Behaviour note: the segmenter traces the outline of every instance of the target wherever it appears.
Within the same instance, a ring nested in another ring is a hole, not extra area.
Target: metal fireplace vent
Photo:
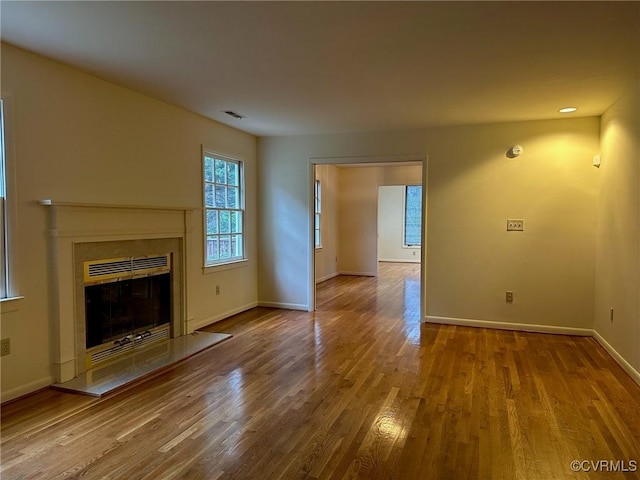
[[[87,368],[91,368],[96,364],[119,356],[141,346],[168,339],[170,336],[170,330],[168,325],[151,331],[140,332],[126,336],[121,339],[114,342],[112,347],[94,352],[87,352]]]
[[[90,261],[84,263],[84,280],[85,284],[99,283],[143,276],[160,274],[170,272],[170,254],[164,254],[160,255],[151,255],[139,257],[131,257]]]

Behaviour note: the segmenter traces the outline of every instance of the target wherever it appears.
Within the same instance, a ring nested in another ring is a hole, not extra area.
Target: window
[[[405,189],[404,227],[404,245],[410,247],[417,247],[421,245],[422,217],[422,185],[407,185]]]
[[[243,166],[242,162],[205,152],[203,161],[204,179],[204,220],[205,242],[205,266],[211,266],[244,260],[244,215]]]
[[[6,240],[7,231],[6,226],[6,207],[5,203],[6,195],[5,168],[5,161],[4,120],[3,103],[0,99],[0,298],[6,298],[8,295],[8,283]]]
[[[320,180],[315,180],[315,205],[314,209],[315,215],[315,248],[322,248],[321,237],[321,185]]]

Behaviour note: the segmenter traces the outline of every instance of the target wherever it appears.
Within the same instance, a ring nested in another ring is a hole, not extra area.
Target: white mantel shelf
[[[144,210],[184,211],[192,211],[201,210],[203,207],[185,207],[169,206],[147,205],[134,205],[112,204],[90,203],[55,201],[51,199],[43,199],[38,201],[39,204],[45,206],[79,208],[94,208],[117,209]]]

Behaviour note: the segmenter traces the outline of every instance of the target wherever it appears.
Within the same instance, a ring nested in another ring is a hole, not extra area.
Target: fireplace
[[[138,257],[120,258],[84,262],[85,337],[86,341],[86,365],[89,369],[99,363],[127,353],[138,347],[170,338],[171,316],[171,254]]]
[[[185,334],[183,291],[183,241],[178,238],[122,240],[120,241],[83,242],[74,244],[75,283],[76,371],[82,373],[102,363],[130,353],[137,348]]]
[[[63,383],[87,371],[97,360],[89,356],[122,346],[119,352],[155,340],[158,335],[173,338],[183,336],[192,331],[186,285],[188,252],[193,250],[192,214],[196,209],[184,207],[117,205],[63,202],[46,199],[39,203],[49,210],[50,258],[50,285],[52,321],[52,377],[55,382]],[[132,315],[121,313],[115,315],[106,326],[95,327],[91,320],[88,326],[86,310],[91,310],[91,314],[125,307],[130,312],[137,311],[130,330],[121,326]],[[85,278],[85,269],[92,265],[92,269],[119,267],[113,261],[123,261],[130,266],[133,261],[132,273],[113,271],[110,278]],[[139,267],[157,257],[163,257],[167,266],[149,265]],[[114,294],[116,299],[100,306],[96,306],[96,299]],[[138,314],[140,310],[155,312],[160,317],[152,321],[149,313]],[[112,285],[114,279],[124,282],[117,286]]]

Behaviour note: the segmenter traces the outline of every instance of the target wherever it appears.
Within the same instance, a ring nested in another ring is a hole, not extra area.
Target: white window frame
[[[315,179],[314,204],[314,241],[316,249],[322,249],[322,225],[321,212],[322,208],[321,204],[322,200],[321,189],[321,183],[319,179]]]
[[[6,198],[6,179],[5,156],[5,142],[4,101],[0,98],[0,298],[6,298],[9,296],[8,273],[7,231]]]
[[[244,162],[231,156],[219,154],[211,150],[203,149],[202,156],[202,193],[203,197],[202,201],[203,207],[203,263],[205,271],[212,268],[228,267],[245,262],[247,261],[246,246],[246,224],[245,195]],[[240,228],[240,232],[229,233],[228,236],[235,235],[240,235],[241,249],[241,255],[237,255],[227,258],[220,258],[213,260],[208,260],[209,241],[214,237],[220,238],[228,234],[222,234],[218,228],[218,233],[208,233],[208,212],[219,212],[224,211],[235,212],[239,212],[241,217]],[[238,186],[225,183],[215,182],[215,169],[213,175],[213,181],[208,181],[205,170],[207,158],[220,160],[226,163],[235,163],[238,167]],[[207,204],[207,186],[211,185],[213,187],[215,200],[215,186],[232,187],[236,187],[239,189],[238,194],[239,208],[219,207]]]
[[[422,235],[419,236],[420,243],[416,244],[407,244],[406,239],[406,231],[407,209],[407,201],[408,191],[410,187],[420,187],[422,190],[422,185],[418,184],[404,186],[403,207],[403,217],[402,224],[403,228],[402,235],[402,248],[413,248],[417,249],[421,248]],[[422,217],[420,211],[420,220],[422,223]],[[420,197],[422,203],[422,191]],[[422,230],[424,227],[422,224],[421,226]]]

